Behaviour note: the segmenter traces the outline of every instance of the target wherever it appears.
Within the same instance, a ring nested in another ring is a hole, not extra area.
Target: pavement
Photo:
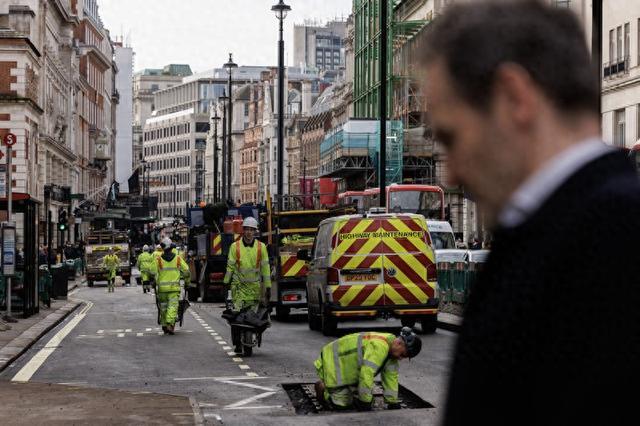
[[[17,322],[9,324],[12,328],[6,331],[0,332],[0,372],[2,371],[29,348],[39,339],[63,320],[81,304],[81,302],[69,299],[52,300],[50,308],[41,304],[39,313],[26,318],[16,317]],[[83,283],[83,277],[79,277],[74,280],[68,281],[68,293],[77,288]]]
[[[130,392],[108,389],[98,389],[67,385],[32,383],[0,382],[0,399],[2,403],[0,410],[3,425],[33,425],[37,424],[58,425],[125,425],[158,424],[194,425],[194,413],[188,397],[154,394],[146,392]]]
[[[82,304],[81,308],[69,311],[56,325],[40,327],[44,334],[39,340],[34,332],[26,352],[0,370],[0,399],[7,393],[14,395],[0,406],[0,418],[19,419],[15,424],[40,423],[39,416],[46,416],[47,423],[84,424],[232,424],[296,425],[335,424],[373,424],[434,425],[439,423],[456,335],[450,331],[459,327],[460,317],[445,313],[439,315],[439,331],[423,337],[423,350],[419,357],[402,363],[400,372],[401,384],[435,407],[430,409],[409,409],[368,413],[337,413],[299,416],[282,385],[290,383],[311,383],[317,380],[312,363],[323,345],[334,339],[308,329],[305,311],[298,311],[286,322],[275,321],[265,333],[262,346],[249,358],[231,353],[228,324],[220,317],[223,307],[218,304],[193,303],[175,336],[164,336],[156,322],[155,297],[151,294],[143,294],[140,286],[117,287],[115,293],[107,293],[104,286],[87,287],[82,283],[66,303]],[[399,332],[399,320],[341,323],[339,335],[364,330]]]

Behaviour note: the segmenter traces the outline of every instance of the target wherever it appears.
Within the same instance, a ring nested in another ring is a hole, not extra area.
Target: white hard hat
[[[253,217],[250,216],[250,217],[245,218],[243,222],[243,227],[253,228],[257,230],[258,228],[258,224],[257,220]]]
[[[156,249],[162,249],[162,246],[159,244],[157,244],[156,247]]]
[[[143,247],[143,251],[148,251],[149,249],[149,247],[146,243]]]
[[[164,249],[171,247],[172,242],[170,238],[168,237],[166,237],[162,240],[161,245]]]

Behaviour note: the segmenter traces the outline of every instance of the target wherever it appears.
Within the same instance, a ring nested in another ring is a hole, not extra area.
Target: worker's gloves
[[[387,409],[392,410],[402,409],[400,403],[388,403],[387,405]]]
[[[357,398],[354,401],[355,408],[359,411],[371,411],[372,409],[372,403],[368,402],[364,402]]]

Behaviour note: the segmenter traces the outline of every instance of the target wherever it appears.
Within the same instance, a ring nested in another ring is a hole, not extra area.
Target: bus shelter
[[[11,302],[13,315],[20,313],[26,318],[39,312],[38,273],[38,230],[40,201],[25,193],[13,192],[12,197],[13,220],[16,225],[16,263],[15,274],[12,278],[12,298]],[[6,280],[0,268],[0,278],[1,304],[0,309],[6,310]],[[3,221],[7,221],[7,198],[0,198],[0,217]]]

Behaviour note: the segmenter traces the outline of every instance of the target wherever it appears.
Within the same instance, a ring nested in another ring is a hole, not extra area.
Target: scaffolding
[[[331,131],[325,138],[320,147],[320,175],[326,177],[336,177],[347,178],[365,173],[364,186],[371,186],[375,185],[379,154],[380,122],[376,120],[351,120],[343,125]],[[404,133],[402,123],[398,121],[387,121],[386,180],[387,184],[402,183],[403,147]]]

